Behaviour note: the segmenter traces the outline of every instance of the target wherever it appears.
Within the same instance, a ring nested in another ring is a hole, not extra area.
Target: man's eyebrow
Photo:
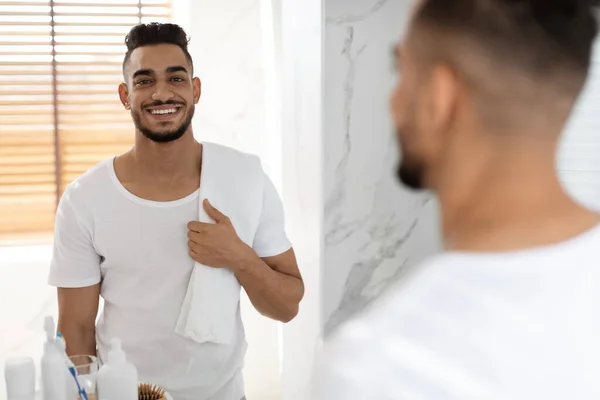
[[[135,71],[133,74],[133,78],[137,78],[136,77],[141,75],[145,75],[149,76],[154,74],[154,71],[150,69],[142,69]]]
[[[188,73],[187,69],[185,67],[181,66],[170,66],[166,68],[166,71],[167,73],[182,72]]]

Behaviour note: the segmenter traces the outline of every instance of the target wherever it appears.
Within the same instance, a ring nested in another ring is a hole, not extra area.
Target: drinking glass
[[[69,359],[74,366],[81,388],[85,390],[89,400],[96,400],[97,396],[97,390],[96,379],[99,366],[98,363],[97,357],[90,355],[78,355],[69,357]],[[70,396],[71,399],[83,400],[79,395],[75,381],[71,375]]]

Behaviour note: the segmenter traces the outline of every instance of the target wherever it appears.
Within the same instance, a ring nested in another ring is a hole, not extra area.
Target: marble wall
[[[392,48],[402,34],[411,0],[325,0],[324,136],[324,201],[323,328],[326,337],[348,318],[364,309],[391,284],[399,279],[413,266],[439,249],[439,235],[436,223],[437,206],[429,194],[412,194],[399,186],[394,175],[398,154],[388,110],[388,98],[396,78],[393,66]]]
[[[280,81],[282,149],[282,190],[290,232],[305,279],[306,291],[299,316],[283,328],[283,360],[284,400],[308,399],[314,356],[326,336],[347,319],[364,309],[369,303],[419,261],[439,248],[436,205],[429,195],[409,193],[398,186],[394,177],[397,160],[397,150],[388,113],[387,99],[395,78],[391,61],[391,49],[403,30],[410,0],[266,0],[273,11],[274,24],[280,37],[276,44],[275,69],[279,71],[275,79]]]

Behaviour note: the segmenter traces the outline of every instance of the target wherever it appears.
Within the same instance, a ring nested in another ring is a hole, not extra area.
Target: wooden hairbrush
[[[167,400],[165,395],[166,391],[162,388],[156,385],[151,384],[147,383],[140,383],[138,386],[138,396],[139,400]]]

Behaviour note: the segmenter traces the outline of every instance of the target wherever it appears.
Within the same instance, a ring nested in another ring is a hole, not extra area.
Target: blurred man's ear
[[[448,130],[452,118],[455,110],[459,95],[459,83],[456,75],[448,65],[440,65],[433,69],[431,83],[432,84],[431,91],[435,94],[431,97],[432,107],[432,127],[437,131],[444,131]]]

